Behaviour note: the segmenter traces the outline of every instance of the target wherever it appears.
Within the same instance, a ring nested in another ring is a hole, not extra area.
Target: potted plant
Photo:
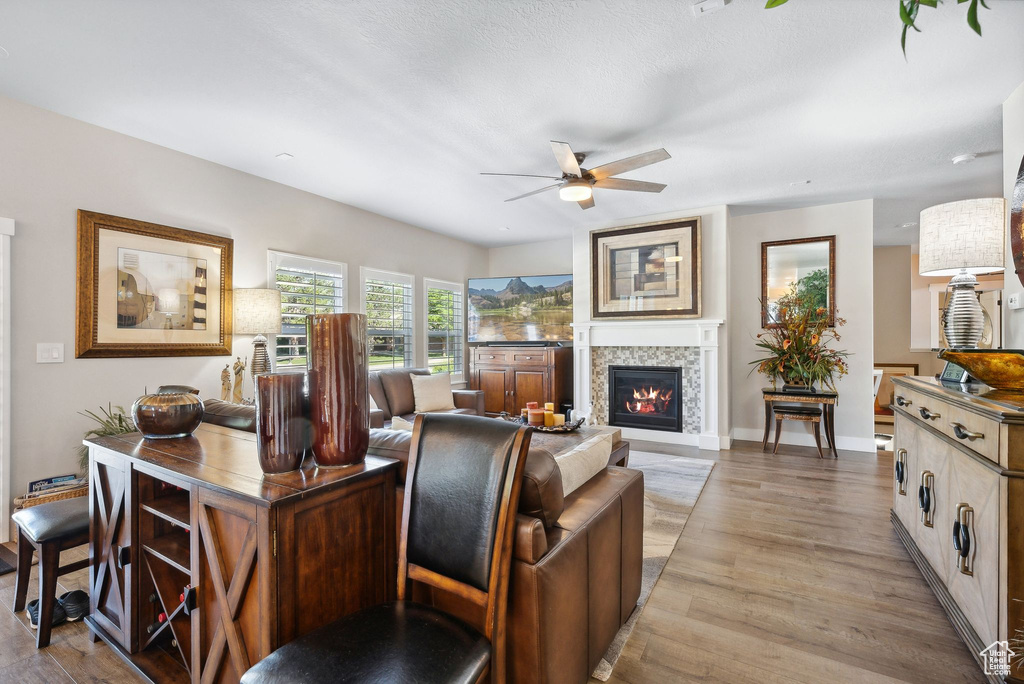
[[[123,407],[109,405],[105,408],[99,407],[99,414],[87,410],[79,413],[93,420],[98,425],[84,433],[83,439],[124,434],[138,431],[132,420]],[[79,466],[83,472],[88,473],[89,465],[89,449],[84,445],[78,446]]]
[[[768,354],[751,362],[759,373],[766,375],[774,385],[781,378],[785,384],[784,389],[794,391],[814,391],[814,385],[817,384],[836,392],[835,381],[848,372],[847,352],[828,346],[841,339],[836,329],[845,324],[845,320],[837,316],[834,329],[827,326],[828,311],[825,307],[815,306],[805,294],[793,292],[778,299],[777,323],[767,330],[757,335],[756,346]]]

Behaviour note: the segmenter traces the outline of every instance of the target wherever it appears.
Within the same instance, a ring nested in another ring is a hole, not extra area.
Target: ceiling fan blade
[[[657,193],[661,192],[667,186],[664,184],[642,181],[616,178],[605,178],[595,182],[594,186],[598,188],[618,190],[635,191]]]
[[[517,200],[546,191],[552,189],[560,187],[563,183],[556,183],[515,197],[505,200],[505,202],[509,202]]]
[[[558,176],[526,174],[499,173],[483,172],[479,175],[492,176],[499,176],[522,177],[541,178],[558,180],[562,177]]]
[[[599,180],[640,168],[671,158],[668,152],[662,148],[609,163],[589,170],[589,174]]]
[[[581,177],[582,173],[576,158],[569,144],[564,142],[550,141],[553,153],[560,168],[565,174],[572,176]]]
[[[578,201],[579,206],[584,210],[591,208],[595,206],[594,200],[592,196],[586,200]]]

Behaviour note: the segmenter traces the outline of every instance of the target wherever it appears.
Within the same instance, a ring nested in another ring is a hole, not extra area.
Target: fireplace
[[[614,426],[678,432],[682,429],[682,405],[680,398],[681,367],[623,366],[610,366],[608,367],[609,387],[608,395],[609,401],[608,424]]]

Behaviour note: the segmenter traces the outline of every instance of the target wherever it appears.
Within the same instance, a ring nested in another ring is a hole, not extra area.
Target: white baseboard
[[[673,444],[689,446],[695,446],[702,450],[719,451],[730,447],[731,441],[728,436],[702,435],[624,427],[620,428],[622,438],[628,440],[643,440],[668,444]]]
[[[877,449],[873,438],[861,438],[836,435],[837,449],[844,450],[874,453]],[[815,445],[813,434],[784,429],[779,444],[814,447]],[[761,442],[763,438],[763,429],[751,428],[734,428],[731,434],[732,440]],[[770,444],[774,438],[774,427],[773,429]],[[825,442],[824,437],[822,443],[824,449]]]

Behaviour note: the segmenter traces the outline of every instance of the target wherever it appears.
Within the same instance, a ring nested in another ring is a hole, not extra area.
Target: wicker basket
[[[33,506],[87,495],[89,489],[88,482],[79,486],[39,495],[31,497],[18,497],[14,499],[14,510],[16,511]]]

